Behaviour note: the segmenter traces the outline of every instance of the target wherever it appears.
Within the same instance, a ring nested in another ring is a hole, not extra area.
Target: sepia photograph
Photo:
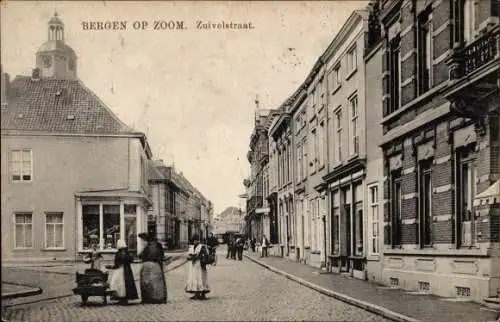
[[[471,321],[500,322],[500,0],[168,1],[1,0],[0,4],[1,92],[1,320],[6,322],[71,321],[384,321],[413,322]]]

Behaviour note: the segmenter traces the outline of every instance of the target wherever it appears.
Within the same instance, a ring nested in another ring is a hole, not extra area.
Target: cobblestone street
[[[221,248],[218,266],[209,268],[209,283],[212,291],[206,301],[194,301],[183,291],[187,269],[186,265],[167,273],[168,303],[163,305],[149,305],[131,304],[125,307],[112,304],[104,306],[101,298],[89,298],[89,307],[82,307],[80,297],[72,296],[30,304],[25,304],[4,308],[3,317],[9,321],[150,321],[181,320],[282,320],[385,321],[382,318],[363,310],[325,296],[269,271],[248,260],[238,261],[226,260]],[[69,288],[74,286],[70,283],[64,283]]]

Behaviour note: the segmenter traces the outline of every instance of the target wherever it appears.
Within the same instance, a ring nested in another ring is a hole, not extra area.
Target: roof
[[[162,181],[166,179],[166,178],[160,170],[156,165],[154,161],[150,160],[148,162],[148,177],[150,181]]]
[[[79,80],[67,80],[48,78],[42,78],[35,80],[28,76],[17,76],[12,82],[8,94],[8,104],[1,107],[1,130],[8,130],[47,131],[54,132],[90,134],[128,134],[143,135],[124,124],[98,97]]]
[[[64,41],[60,40],[51,40],[47,41],[43,44],[41,46],[38,50],[38,52],[53,52],[51,51],[67,52],[71,53],[74,55],[76,55],[73,49],[64,43]]]

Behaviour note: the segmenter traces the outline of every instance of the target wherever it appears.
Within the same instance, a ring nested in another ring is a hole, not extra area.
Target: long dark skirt
[[[156,262],[144,262],[142,267],[140,276],[141,276],[140,286],[141,286],[142,303],[166,303],[167,299],[167,291],[165,278],[161,266]]]

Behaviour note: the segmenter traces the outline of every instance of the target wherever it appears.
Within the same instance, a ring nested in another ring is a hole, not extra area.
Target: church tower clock
[[[40,71],[40,76],[45,77],[61,79],[76,79],[76,64],[77,58],[73,49],[65,44],[64,37],[64,25],[56,12],[48,24],[48,39],[39,49],[36,54],[36,66]]]

